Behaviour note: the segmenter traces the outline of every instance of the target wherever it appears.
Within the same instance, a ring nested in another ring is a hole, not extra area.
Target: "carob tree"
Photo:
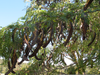
[[[73,37],[73,36],[75,29],[77,34],[79,30],[80,31],[82,32],[82,36],[83,40],[87,40],[89,35],[87,33],[88,29],[89,31],[94,33],[93,39],[91,41],[87,46],[91,46],[91,45],[94,41],[96,37],[96,32],[92,30],[90,30],[89,26],[88,13],[94,11],[86,11],[89,7],[93,1],[94,0],[87,0],[86,4],[83,6],[77,10],[73,11],[73,10],[78,8],[77,6],[74,8],[69,7],[75,5],[71,3],[64,3],[64,1],[62,0],[36,0],[37,5],[35,6],[33,6],[35,2],[33,1],[32,0],[33,4],[27,9],[27,14],[22,19],[22,20],[24,19],[25,21],[21,23],[17,22],[12,25],[10,25],[6,28],[2,28],[0,32],[2,32],[0,40],[1,42],[0,46],[2,50],[5,50],[5,53],[9,53],[9,55],[2,54],[2,56],[8,59],[8,70],[5,75],[8,75],[10,72],[15,73],[13,70],[15,68],[17,61],[18,58],[21,57],[22,57],[22,60],[17,64],[20,65],[23,61],[27,60],[28,62],[29,58],[35,57],[38,60],[42,60],[43,53],[40,58],[39,56],[38,58],[38,53],[41,48],[46,48],[48,44],[52,43],[51,44],[53,45],[57,43],[59,43],[59,47],[60,45],[64,45],[66,47],[68,47],[68,43],[70,42],[70,39],[74,39],[73,42],[74,42],[73,45],[77,40],[78,35]],[[79,26],[75,25],[77,20],[77,17],[78,15],[82,15],[78,17],[80,18],[80,20],[78,19],[81,23],[81,25]],[[52,54],[51,54],[47,61],[47,65],[49,60],[52,58]],[[60,2],[65,4],[65,5],[61,6],[59,4]],[[57,9],[54,7],[58,6],[61,7]],[[41,6],[43,4],[46,6]],[[30,12],[33,12],[31,15]],[[84,8],[82,9],[81,9],[82,7]],[[34,11],[34,12],[32,11],[33,9]],[[58,47],[54,48],[57,49],[57,48]],[[67,7],[65,6],[66,5],[67,5]],[[42,10],[43,9],[45,10]],[[68,11],[69,10],[71,11]],[[79,29],[80,28],[82,29]]]

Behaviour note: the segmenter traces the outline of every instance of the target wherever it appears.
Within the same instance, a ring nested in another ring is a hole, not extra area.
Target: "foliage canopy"
[[[99,0],[87,0],[87,2],[75,0],[76,1],[71,2],[67,0],[39,0],[35,1],[33,0],[30,5],[27,9],[26,14],[24,17],[19,18],[17,22],[10,25],[6,27],[3,27],[0,31],[0,56],[4,57],[8,65],[9,70],[6,73],[6,75],[8,75],[10,72],[15,73],[13,70],[14,69],[17,62],[18,57],[22,57],[22,59],[19,63],[18,61],[19,66],[24,60],[29,60],[33,61],[34,67],[35,65],[34,72],[34,73],[42,69],[43,68],[45,68],[47,72],[52,72],[57,73],[55,64],[61,63],[63,65],[59,66],[64,68],[63,66],[67,67],[65,63],[64,58],[65,57],[73,61],[74,63],[70,65],[75,65],[74,69],[80,73],[85,72],[85,70],[86,66],[91,65],[92,68],[93,66],[94,61],[95,62],[99,63],[100,57],[100,32],[99,34],[100,28],[100,7]],[[46,49],[48,45],[52,44],[53,48],[52,50],[48,50]],[[41,73],[43,73],[43,71],[38,72]],[[12,66],[10,65],[11,63],[12,65]],[[67,57],[69,56],[70,58]]]

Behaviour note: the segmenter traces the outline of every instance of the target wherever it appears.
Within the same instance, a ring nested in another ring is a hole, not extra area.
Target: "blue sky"
[[[26,11],[26,4],[28,4],[23,1],[25,0],[0,0],[0,26],[4,27],[12,23],[17,21],[18,19],[19,18],[25,15]]]

